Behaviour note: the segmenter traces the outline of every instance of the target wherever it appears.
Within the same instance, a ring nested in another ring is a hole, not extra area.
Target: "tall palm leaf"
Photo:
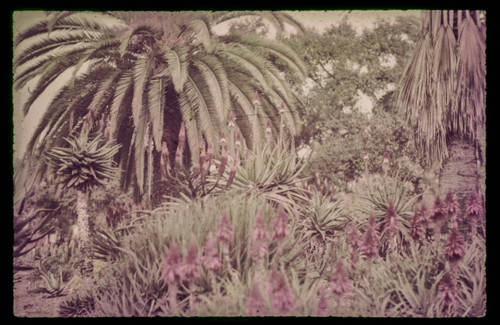
[[[201,144],[211,145],[217,156],[220,133],[226,133],[226,125],[230,112],[240,112],[238,124],[250,149],[259,141],[267,117],[277,126],[282,106],[291,133],[296,134],[300,121],[295,111],[299,103],[274,62],[279,61],[281,66],[286,66],[303,78],[306,74],[305,67],[291,49],[278,42],[269,42],[245,35],[217,37],[210,32],[212,25],[250,13],[168,12],[157,13],[145,12],[106,12],[102,13],[78,12],[53,12],[16,36],[14,55],[14,87],[21,89],[36,78],[35,86],[24,107],[24,113],[28,115],[36,99],[46,95],[46,90],[58,80],[62,85],[44,113],[28,146],[28,157],[33,157],[54,146],[63,145],[60,139],[81,131],[83,119],[91,109],[95,115],[94,129],[108,130],[107,134],[122,145],[116,158],[123,170],[121,184],[125,186],[134,185],[139,195],[145,194],[145,186],[150,186],[155,156],[161,154],[162,142],[167,141],[169,151],[175,152],[181,123],[187,138],[183,161],[197,161]],[[285,13],[262,13],[263,18],[272,19],[281,30],[286,24],[293,25],[300,30],[300,25]],[[262,107],[258,112],[259,123],[254,122],[256,112],[251,99],[256,90],[262,97]],[[250,124],[253,129],[249,134],[246,129]]]
[[[473,190],[484,194],[485,168],[485,103],[486,72],[485,53],[485,30],[484,11],[458,11],[430,11],[423,14],[421,37],[416,46],[415,53],[401,81],[397,102],[407,121],[415,132],[414,140],[417,147],[423,155],[440,168],[439,185],[443,195],[450,190],[455,193],[460,204],[464,206],[467,195]]]
[[[423,14],[421,36],[416,45],[415,53],[404,74],[398,92],[398,105],[408,123],[415,131],[415,144],[430,161],[441,165],[448,156],[449,141],[454,137],[461,137],[474,141],[479,148],[478,139],[483,137],[485,117],[485,40],[481,33],[484,23],[480,18],[480,12],[460,11],[430,11]]]

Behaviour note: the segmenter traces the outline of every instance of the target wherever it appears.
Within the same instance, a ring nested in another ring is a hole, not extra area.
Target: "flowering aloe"
[[[464,239],[461,233],[459,232],[457,227],[453,227],[453,228],[449,235],[446,243],[444,247],[444,253],[445,259],[449,262],[452,267],[456,267],[457,263],[462,260],[466,252],[466,247]]]
[[[466,213],[469,218],[473,218],[477,219],[481,217],[483,213],[483,209],[482,205],[481,200],[478,194],[475,190],[472,190],[470,194],[469,195],[466,205]]]
[[[224,244],[228,245],[232,242],[233,238],[233,229],[229,221],[227,215],[227,214],[226,210],[223,214],[222,218],[218,226],[218,239]]]
[[[318,303],[317,310],[316,312],[317,316],[327,316],[329,315],[328,306],[329,308],[328,300],[326,296],[325,291],[322,287],[320,290]]]
[[[293,294],[290,289],[286,279],[284,275],[274,269],[273,268],[269,281],[268,294],[271,300],[273,309],[281,315],[287,314],[293,310],[294,306],[294,298]]]
[[[467,200],[466,205],[466,211],[467,219],[471,226],[473,236],[477,231],[478,223],[483,214],[483,208],[480,197],[475,190],[472,190]]]
[[[201,273],[200,266],[201,265],[197,247],[196,247],[193,236],[190,241],[189,248],[186,255],[183,263],[183,267],[184,275],[185,279],[189,281],[193,281],[200,277]]]
[[[384,230],[386,235],[389,239],[393,239],[398,234],[399,230],[399,223],[395,208],[393,203],[390,199],[385,220]]]
[[[443,202],[441,199],[439,195],[436,195],[433,208],[430,217],[434,224],[434,236],[435,240],[438,240],[441,233],[441,227],[442,223],[444,220],[446,213],[443,206]]]
[[[349,264],[352,268],[356,268],[357,263],[359,259],[359,251],[358,251],[363,241],[359,238],[357,226],[353,224],[348,228],[348,232],[347,243],[351,251],[350,254],[349,260]]]
[[[421,211],[415,211],[414,214],[411,224],[410,229],[410,235],[412,239],[418,242],[421,242],[424,236],[424,232],[423,225],[424,221],[422,216]]]
[[[455,306],[456,300],[458,294],[456,278],[450,273],[446,273],[443,277],[438,286],[438,299],[442,308],[446,306],[451,307]]]
[[[332,292],[336,295],[342,296],[350,290],[352,284],[344,268],[342,261],[340,259],[337,263],[335,270],[332,275],[330,280],[331,282],[331,288]]]
[[[248,297],[245,305],[247,309],[247,315],[250,316],[262,316],[266,314],[267,310],[266,304],[262,296],[257,283],[254,283],[252,287]]]
[[[227,211],[224,211],[222,218],[218,226],[218,236],[217,234],[218,239],[222,244],[222,251],[224,259],[226,265],[229,265],[229,245],[232,243],[233,239],[233,229],[231,224],[228,219],[227,215]]]
[[[446,212],[445,210],[444,203],[438,193],[435,197],[431,218],[434,222],[438,222],[443,220],[445,216]]]
[[[221,263],[219,253],[217,249],[215,240],[211,232],[210,233],[203,249],[203,255],[201,259],[203,265],[206,269],[216,273],[220,271],[221,267]]]
[[[288,223],[288,218],[283,206],[280,204],[278,209],[276,218],[273,225],[274,231],[273,238],[278,239],[276,240],[281,241],[289,234]]]
[[[173,285],[177,284],[181,282],[183,278],[183,274],[182,257],[176,244],[174,242],[170,247],[163,262],[162,267],[162,276],[165,282],[170,285],[173,284]]]
[[[268,249],[268,243],[269,235],[266,224],[263,218],[263,214],[262,210],[258,210],[254,228],[252,232],[252,238],[251,255],[254,260],[260,260],[264,258],[267,253]]]
[[[421,218],[422,226],[427,229],[428,228],[432,227],[431,226],[432,221],[431,220],[432,210],[428,209],[427,204],[426,206],[425,202],[422,202],[421,205],[419,212]]]
[[[177,296],[178,286],[183,278],[183,270],[182,257],[176,244],[174,242],[170,247],[163,262],[162,269],[162,277],[168,285],[168,300],[171,312],[176,313],[178,309],[177,300]]]
[[[444,201],[442,206],[443,210],[448,217],[448,219],[452,224],[456,224],[458,221],[458,215],[460,211],[460,206],[458,202],[457,198],[454,192],[450,189],[447,193]]]
[[[371,213],[369,219],[369,223],[365,232],[364,240],[360,248],[362,253],[369,259],[374,258],[378,253],[378,240],[379,240],[376,228],[375,227],[375,218],[373,213]]]

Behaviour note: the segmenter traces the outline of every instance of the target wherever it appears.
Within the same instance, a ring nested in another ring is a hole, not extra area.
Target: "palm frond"
[[[211,32],[208,23],[203,19],[194,19],[187,23],[188,27],[194,34],[196,39],[201,42],[205,50],[209,53],[213,51]]]
[[[422,35],[416,44],[415,53],[406,70],[400,84],[397,102],[401,112],[405,115],[407,123],[413,128],[415,134],[414,139],[418,150],[427,156],[431,162],[435,162],[440,165],[448,155],[447,146],[447,139],[455,136],[464,137],[473,141],[477,140],[476,130],[482,128],[485,120],[485,43],[477,24],[472,17],[469,11],[462,12],[433,11],[425,13],[422,20]],[[454,34],[458,30],[458,37]]]
[[[227,59],[235,63],[235,69],[244,71],[249,77],[253,78],[263,87],[268,88],[267,82],[262,72],[265,66],[266,62],[263,58],[257,55],[247,48],[238,44],[230,44],[224,47],[224,52],[220,54],[222,55]]]
[[[182,92],[183,88],[188,76],[188,56],[187,49],[182,46],[178,46],[174,48],[166,50],[164,57],[167,62],[168,66],[176,92],[178,93]]]
[[[148,109],[148,113],[151,121],[152,127],[152,134],[154,142],[155,147],[157,152],[161,152],[161,147],[163,132],[164,108],[164,80],[160,78],[161,79],[155,79],[150,81],[147,92]]]
[[[179,106],[182,117],[183,124],[185,128],[186,137],[191,157],[191,161],[198,161],[199,159],[200,137],[198,132],[199,128],[198,129],[197,121],[194,110],[191,106],[190,102],[184,91],[179,94]]]
[[[251,148],[255,148],[255,146],[263,137],[262,131],[263,129],[260,124],[258,117],[258,115],[252,102],[252,98],[254,93],[252,88],[242,82],[243,78],[232,78],[229,82],[229,89],[235,103],[241,110],[243,114],[240,114],[236,121],[240,128],[245,138],[247,145]],[[251,132],[247,132],[248,128]],[[243,130],[241,127],[243,124]]]
[[[123,107],[130,101],[126,101],[127,95],[128,93],[130,98],[132,91],[133,78],[132,73],[129,71],[124,72],[118,77],[114,91],[113,97],[110,108],[110,133],[113,138],[118,138],[118,131],[122,125],[126,125],[125,120],[130,114],[130,104],[128,109],[123,109]]]
[[[468,11],[466,11],[466,18],[462,23],[459,31],[458,48],[457,91],[454,104],[456,108],[456,114],[452,120],[452,130],[458,134],[463,135],[470,139],[475,140],[477,137],[476,125],[485,123],[485,76],[486,72],[485,63],[485,47],[477,25],[475,24]]]
[[[202,79],[195,73],[188,75],[188,79],[185,85],[184,93],[190,102],[192,109],[194,112],[196,120],[201,132],[200,132],[210,144],[214,145],[214,152],[218,147],[218,136],[220,133],[220,123],[217,117],[217,112],[213,104],[210,91]]]
[[[137,186],[141,195],[143,194],[145,159],[146,142],[148,137],[149,127],[148,111],[144,107],[144,95],[147,88],[148,78],[151,72],[151,67],[153,60],[151,56],[143,56],[136,60],[133,72],[133,81],[134,83],[132,105],[132,115],[136,140],[134,142],[134,163],[136,175]]]
[[[270,54],[276,57],[284,62],[290,68],[297,73],[297,75],[304,79],[307,75],[307,68],[300,58],[298,56],[291,48],[284,44],[280,42],[274,42],[270,40],[261,39],[254,36],[248,35],[240,35],[238,41],[243,44],[247,44],[255,48],[260,49],[265,53]]]
[[[193,63],[200,72],[209,88],[213,98],[214,104],[217,110],[219,120],[221,125],[225,125],[230,111],[230,104],[229,91],[227,77],[224,67],[218,58],[214,56],[204,55],[197,55]]]

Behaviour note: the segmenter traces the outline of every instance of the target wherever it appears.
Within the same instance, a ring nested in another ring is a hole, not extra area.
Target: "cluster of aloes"
[[[183,257],[176,243],[171,244],[162,263],[162,278],[168,287],[168,309],[171,314],[185,314],[188,306],[184,305],[180,306],[178,299],[179,288],[187,283],[190,293],[189,305],[191,309],[195,301],[194,284],[202,277],[202,268],[208,275],[212,292],[219,289],[216,283],[220,276],[228,275],[235,280],[241,277],[241,272],[235,269],[230,255],[235,245],[233,226],[229,220],[227,212],[224,212],[218,224],[216,237],[210,231],[203,247],[202,254],[200,255],[192,237],[186,255]],[[275,254],[281,255],[283,241],[290,234],[289,220],[284,208],[279,206],[273,224],[273,233],[268,232],[268,226],[264,219],[263,211],[259,209],[250,235],[251,239],[249,253],[254,269],[256,282],[260,282],[266,275],[265,260],[269,257],[271,240],[275,240],[278,246]],[[273,273],[273,279],[279,277]],[[273,295],[279,297],[279,292]],[[279,307],[281,311],[285,307]],[[275,305],[279,304],[275,300]]]

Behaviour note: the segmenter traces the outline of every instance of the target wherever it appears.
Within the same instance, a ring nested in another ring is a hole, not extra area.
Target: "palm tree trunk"
[[[461,208],[459,220],[463,220],[467,198],[470,192],[475,189],[481,194],[483,188],[480,169],[482,165],[478,163],[476,152],[476,148],[473,143],[463,139],[452,139],[448,146],[449,157],[444,162],[441,169],[439,178],[440,192],[441,197],[445,196],[447,192],[451,189],[456,195]]]
[[[85,192],[77,190],[77,202],[76,206],[77,214],[78,243],[81,256],[80,265],[80,273],[84,281],[87,279],[92,278],[93,266],[93,255],[91,233],[90,229],[89,216],[87,210],[87,196]]]

